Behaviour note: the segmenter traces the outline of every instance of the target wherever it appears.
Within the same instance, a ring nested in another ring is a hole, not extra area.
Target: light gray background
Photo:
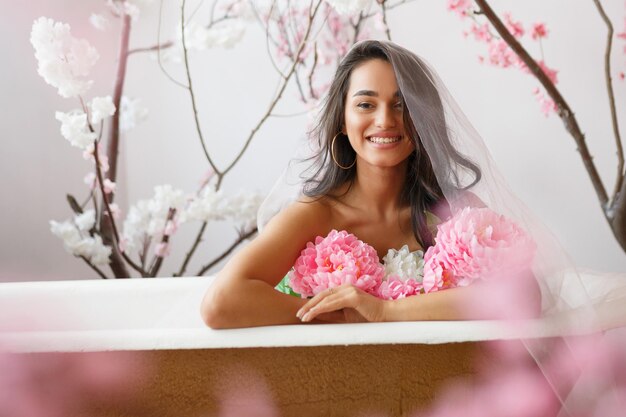
[[[4,33],[0,40],[3,62],[0,71],[1,104],[0,201],[0,281],[96,278],[95,272],[65,252],[61,242],[49,232],[48,221],[70,218],[64,194],[71,193],[83,200],[87,192],[82,179],[91,167],[61,136],[53,113],[78,107],[75,101],[62,98],[37,75],[35,58],[29,40],[31,24],[39,15],[70,23],[73,35],[87,39],[98,49],[101,57],[93,72],[94,85],[87,97],[112,94],[119,25],[115,20],[107,32],[96,31],[87,21],[92,12],[105,13],[104,2],[68,0],[32,0],[26,4],[4,1],[0,23]],[[393,40],[429,59],[487,143],[509,184],[556,234],[579,265],[606,271],[626,271],[626,256],[615,241],[601,213],[595,194],[572,140],[556,116],[543,117],[531,92],[538,83],[518,70],[504,70],[479,64],[477,56],[484,53],[484,46],[461,36],[466,24],[445,9],[445,2],[438,0],[418,0],[388,13]],[[148,120],[124,137],[121,149],[118,201],[125,215],[129,202],[152,197],[153,186],[168,183],[192,193],[208,166],[199,146],[187,93],[166,79],[153,59],[146,54],[130,57],[125,94],[141,98],[150,111]],[[559,88],[575,112],[609,193],[616,176],[616,154],[603,75],[603,57],[606,30],[591,1],[575,0],[526,1],[500,0],[492,4],[497,11],[509,11],[522,22],[544,21],[551,32],[543,47],[548,64],[559,70]],[[242,42],[231,50],[215,49],[192,56],[192,71],[199,102],[201,122],[212,154],[222,168],[232,160],[252,127],[264,113],[278,80],[265,53],[264,35],[258,26],[250,25]],[[307,116],[270,119],[223,186],[227,195],[243,189],[267,192],[303,138]],[[188,271],[192,273],[230,244],[235,235],[229,224],[213,224]],[[130,46],[148,46],[156,42],[158,1],[134,25]],[[177,269],[197,229],[187,224],[174,238],[172,255],[161,270],[164,276]],[[179,17],[179,2],[165,0],[163,36],[169,38]],[[603,1],[617,29],[621,30],[625,11],[623,2]],[[616,80],[616,98],[621,125],[625,127],[626,83]],[[303,110],[291,88],[276,113],[296,113]],[[624,41],[615,44],[614,68],[625,70]],[[177,78],[183,79],[182,66],[167,65]],[[538,54],[538,45],[529,42],[530,52]],[[208,13],[211,1],[207,0],[201,11]]]

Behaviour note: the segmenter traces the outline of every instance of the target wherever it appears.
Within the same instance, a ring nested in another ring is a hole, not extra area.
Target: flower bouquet
[[[348,232],[333,230],[325,237],[318,236],[314,242],[309,242],[297,260],[293,268],[276,288],[282,292],[303,297],[311,297],[329,288],[350,284],[382,299],[392,300],[457,287],[466,286],[478,279],[489,279],[516,275],[530,268],[535,252],[535,243],[525,231],[511,220],[487,208],[474,208],[466,207],[451,218],[438,226],[434,244],[425,253],[420,250],[411,252],[405,244],[400,250],[390,249],[381,264],[375,249]]]

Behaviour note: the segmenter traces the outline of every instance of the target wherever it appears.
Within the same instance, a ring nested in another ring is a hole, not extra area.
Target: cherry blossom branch
[[[121,99],[127,66],[127,53],[129,45],[129,41],[131,25],[131,17],[125,14],[122,18],[122,27],[118,60],[117,73],[115,82],[113,100],[116,110],[112,118],[107,149],[107,155],[109,162],[109,172],[108,176],[111,181],[115,182],[117,170],[117,162],[120,132],[120,109]],[[120,258],[120,252],[117,244],[113,245],[114,236],[117,232],[114,224],[114,220],[111,214],[109,204],[113,202],[114,193],[113,191],[108,195],[104,193],[102,173],[101,173],[98,159],[96,159],[96,166],[102,194],[102,205],[106,207],[109,214],[108,219],[102,212],[99,220],[100,224],[100,230],[104,245],[112,246],[112,251],[110,267],[116,277],[121,278],[130,276],[129,272]],[[98,156],[97,143],[94,143],[94,155]],[[123,253],[122,257],[127,258]]]
[[[157,254],[155,257],[153,262],[149,270],[149,277],[156,277],[161,267],[164,258],[164,254]],[[176,209],[170,207],[168,211],[166,222],[166,228],[168,223],[172,220],[176,212]],[[166,245],[169,241],[169,234],[164,233],[161,240],[160,244]]]
[[[175,42],[171,40],[165,42],[156,44],[148,47],[143,47],[130,49],[126,54],[129,55],[146,52],[152,52],[169,49],[175,45]],[[232,8],[232,4],[227,10],[225,15],[217,19],[211,20],[205,27],[206,30],[210,29],[217,24],[221,22],[226,20],[233,19],[233,16],[228,15],[228,14]]]
[[[550,80],[534,59],[529,54],[521,44],[513,37],[500,19],[494,12],[489,5],[486,0],[475,0],[481,11],[494,27],[501,37],[521,59],[531,72],[539,81],[558,107],[558,113],[564,124],[566,129],[574,139],[576,143],[585,167],[589,175],[598,198],[603,208],[607,206],[608,199],[607,193],[587,147],[584,134],[581,131],[573,112],[554,84]],[[605,217],[608,211],[604,210]]]
[[[317,95],[313,86],[313,79],[316,68],[317,67],[318,59],[317,43],[314,43],[313,50],[313,62],[311,66],[311,69],[308,75],[308,82],[309,92],[312,98],[316,100],[319,98]]]
[[[383,23],[385,27],[385,30],[387,39],[391,41],[391,36],[389,26],[387,22],[386,0],[377,0],[381,7]]]
[[[308,24],[304,35],[300,43],[291,67],[289,71],[283,79],[282,85],[273,101],[270,104],[269,108],[261,119],[253,129],[249,135],[241,151],[231,163],[223,172],[222,175],[224,175],[232,169],[244,154],[251,142],[251,141],[260,128],[265,122],[282,96],[291,77],[294,73],[299,62],[298,58],[303,50],[308,40],[313,25],[313,21],[321,5],[323,0],[318,0],[316,5],[309,14]],[[218,176],[217,189],[221,185],[222,176]]]
[[[85,256],[81,255],[77,256],[82,259],[90,267],[103,279],[109,279],[100,269],[89,261]]]
[[[187,88],[189,92],[192,104],[196,129],[200,140],[203,151],[211,167],[220,181],[222,177],[223,173],[220,172],[208,152],[203,135],[198,116],[198,112],[190,71],[188,52],[186,45],[185,26],[185,15],[184,15],[186,0],[182,0],[181,9],[181,20],[182,44],[186,74],[188,83]]]
[[[98,144],[94,142],[94,155],[96,167],[97,181],[102,197],[103,195],[102,201],[105,211],[101,216],[101,225],[106,224],[112,231],[112,237],[111,242],[113,245],[109,244],[112,249],[112,258],[114,254],[120,255],[129,265],[143,276],[145,276],[146,272],[123,252],[119,251],[120,238],[110,205],[104,187],[102,169],[101,171],[99,157]],[[116,278],[130,278],[130,275],[126,269],[125,265],[119,259],[119,265],[115,265],[117,267],[121,266],[126,270],[124,275],[120,276],[116,274]],[[112,269],[114,266],[113,258],[110,264]],[[101,235],[103,235],[102,228],[101,229]]]
[[[610,20],[606,14],[599,0],[593,0],[602,18],[607,26],[608,31],[607,36],[607,41],[605,53],[605,75],[607,92],[609,97],[609,101],[611,114],[612,126],[617,148],[618,164],[618,169],[616,182],[612,198],[614,202],[624,180],[624,156],[618,123],[612,82],[610,61],[612,44],[612,40],[614,32],[613,26]]]
[[[255,227],[244,234],[240,234],[239,238],[224,252],[208,264],[202,267],[196,276],[201,276],[213,267],[218,263],[224,259],[238,246],[245,240],[246,240],[253,236],[259,230]]]
[[[174,277],[178,277],[182,276],[186,271],[189,262],[192,256],[195,252],[202,240],[203,235],[208,224],[208,222],[204,221],[201,226],[201,227],[191,248],[186,255],[185,259],[178,272],[173,274]]]

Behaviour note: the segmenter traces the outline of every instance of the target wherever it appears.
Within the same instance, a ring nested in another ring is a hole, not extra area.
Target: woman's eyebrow
[[[363,96],[378,97],[378,93],[376,91],[370,90],[358,90],[352,97]],[[400,97],[400,92],[396,91],[393,96],[396,97]]]

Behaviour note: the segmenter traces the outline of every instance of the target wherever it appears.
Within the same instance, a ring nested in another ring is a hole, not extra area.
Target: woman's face
[[[342,132],[347,135],[352,146],[356,152],[359,162],[381,167],[393,167],[404,161],[414,150],[414,145],[412,141],[405,133],[403,121],[403,107],[393,68],[389,62],[379,59],[372,59],[361,64],[352,71],[349,82],[349,87],[345,104],[345,124]]]

